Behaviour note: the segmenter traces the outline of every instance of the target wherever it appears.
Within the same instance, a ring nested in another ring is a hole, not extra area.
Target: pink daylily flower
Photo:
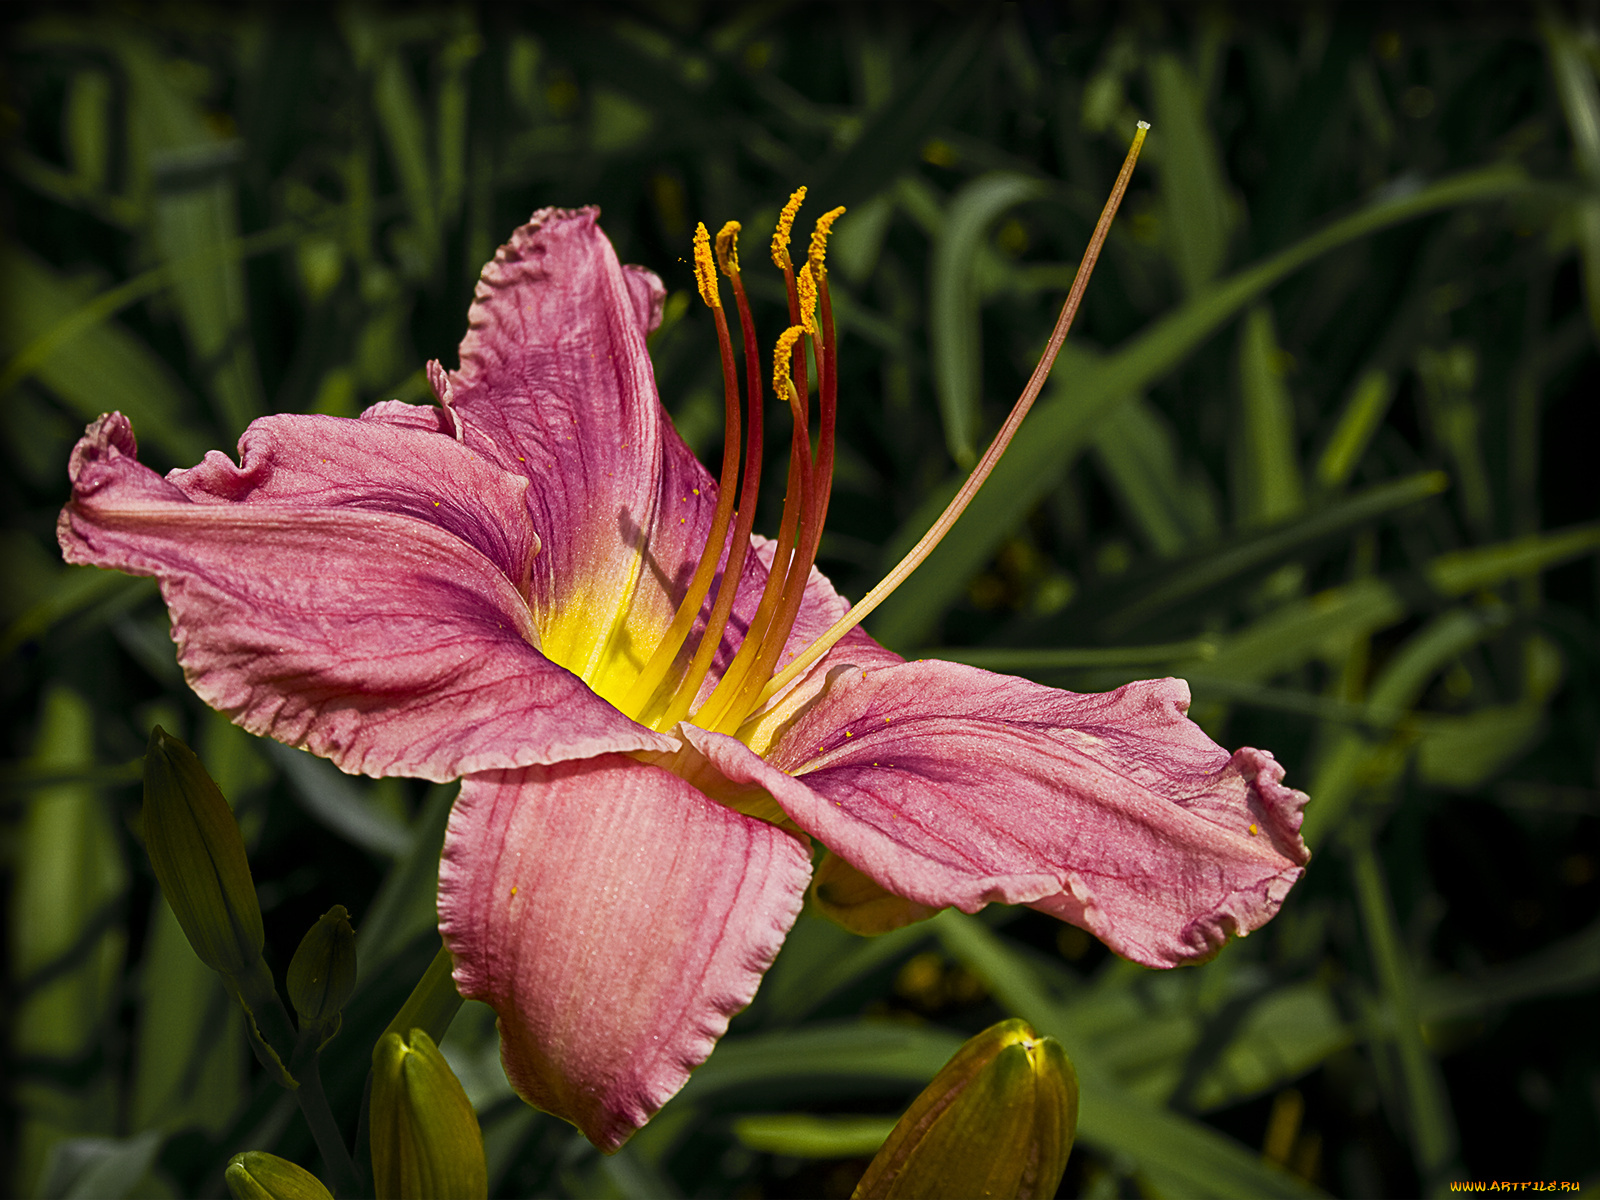
[[[497,1009],[508,1078],[528,1101],[574,1123],[601,1149],[615,1150],[678,1089],[753,995],[807,898],[858,932],[883,931],[952,906],[971,913],[992,902],[1028,905],[1085,928],[1127,959],[1159,968],[1204,959],[1274,914],[1309,857],[1298,832],[1305,795],[1281,785],[1283,769],[1263,750],[1223,751],[1185,717],[1189,691],[1176,679],[1133,683],[1105,695],[1079,695],[949,662],[906,662],[854,628],[769,697],[752,692],[838,620],[848,606],[812,566],[821,507],[799,513],[781,544],[729,527],[731,503],[673,429],[657,396],[644,337],[659,322],[664,288],[649,271],[620,266],[592,211],[541,211],[484,268],[455,372],[430,366],[438,407],[381,402],[354,420],[280,414],[251,424],[233,461],[219,452],[162,478],[140,464],[128,420],[114,412],[93,423],[71,456],[72,497],[58,523],[65,558],[158,578],[189,686],[247,730],[322,754],[347,772],[463,781],[440,863],[439,920],[461,993]],[[826,472],[807,459],[809,440],[790,468],[802,497],[825,496]],[[832,330],[800,313],[816,340],[824,393],[832,385]],[[777,571],[794,620],[786,633],[760,600]],[[757,674],[730,709],[718,685],[748,659]],[[687,634],[658,652],[681,607]],[[812,838],[829,849],[813,877]],[[697,563],[713,586],[692,595]],[[710,663],[691,672],[702,642]]]

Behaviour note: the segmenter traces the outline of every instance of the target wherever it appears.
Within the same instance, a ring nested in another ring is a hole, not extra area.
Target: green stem
[[[294,1093],[323,1159],[331,1187],[336,1196],[351,1198],[361,1194],[357,1170],[327,1099],[320,1076],[319,1051],[320,1031],[308,1024],[297,1041],[292,1070],[300,1086]]]
[[[1426,1184],[1435,1184],[1442,1178],[1456,1154],[1457,1141],[1447,1093],[1434,1060],[1423,1041],[1415,987],[1388,890],[1368,827],[1363,823],[1352,827],[1347,835],[1356,900],[1383,998],[1394,1023],[1393,1035],[1400,1068],[1417,1164]]]
[[[436,1044],[440,1044],[463,1001],[453,981],[453,961],[447,949],[442,946],[410,995],[384,1033],[397,1032],[404,1035],[414,1028],[422,1028]]]

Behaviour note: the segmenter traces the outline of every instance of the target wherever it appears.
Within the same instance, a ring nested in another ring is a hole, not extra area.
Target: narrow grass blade
[[[1258,527],[1277,525],[1298,515],[1305,505],[1293,403],[1284,377],[1283,352],[1279,349],[1271,308],[1259,303],[1247,311],[1239,332],[1238,363],[1241,403],[1238,441],[1234,448],[1237,466],[1236,509],[1242,525]]]
[[[1161,557],[1176,557],[1196,542],[1207,542],[1218,533],[1219,523],[1211,491],[1188,478],[1175,431],[1156,407],[1143,397],[1133,397],[1109,411],[1094,431],[1092,445],[1097,464],[1117,498],[1152,549]]]
[[[1218,145],[1205,118],[1204,97],[1190,71],[1174,53],[1160,53],[1150,62],[1149,77],[1153,106],[1151,139],[1160,167],[1161,207],[1165,248],[1188,295],[1194,296],[1216,276],[1224,264],[1232,222],[1226,178]]]
[[[1392,1015],[1406,1109],[1419,1173],[1427,1184],[1438,1183],[1457,1153],[1458,1140],[1444,1080],[1437,1064],[1422,1039],[1414,982],[1381,868],[1369,837],[1357,834],[1351,849],[1353,882],[1363,927],[1384,1001]]]
[[[1382,484],[1332,504],[1292,524],[1242,538],[1231,545],[1220,546],[1189,564],[1174,567],[1167,576],[1140,587],[1122,603],[1115,604],[1116,612],[1101,622],[1100,629],[1106,637],[1117,637],[1167,611],[1243,575],[1264,568],[1296,550],[1442,493],[1449,482],[1441,472],[1429,472]]]
[[[1577,166],[1588,185],[1589,194],[1575,202],[1575,213],[1587,307],[1594,336],[1600,340],[1600,90],[1580,40],[1553,10],[1545,10],[1542,25],[1556,89],[1567,119]]]
[[[1327,490],[1338,488],[1347,483],[1386,413],[1394,394],[1394,381],[1386,371],[1374,368],[1363,373],[1354,384],[1317,464],[1316,477],[1318,485]]]
[[[86,423],[111,408],[121,409],[132,421],[142,443],[173,463],[191,463],[203,456],[210,439],[186,422],[191,401],[164,361],[118,323],[108,320],[62,275],[18,246],[0,244],[0,336],[13,356],[5,371],[5,385],[14,385],[25,373],[33,373]]]
[[[115,1132],[117,1081],[116,1061],[93,1058],[115,1012],[127,937],[119,919],[128,874],[117,826],[100,793],[92,785],[63,783],[33,793],[17,831],[10,902],[10,978],[16,981],[8,1021],[12,1052],[19,1060],[51,1063],[67,1069],[66,1079],[31,1078],[16,1094],[18,1120],[11,1183],[23,1194],[31,1194],[53,1145],[70,1136]],[[94,714],[88,703],[76,693],[58,685],[44,696],[31,766],[40,772],[84,770],[94,766]]]
[[[1041,195],[1045,189],[1040,181],[1011,172],[983,175],[962,187],[949,201],[939,234],[934,240],[930,269],[929,336],[933,371],[948,450],[958,466],[967,469],[977,460],[974,444],[981,413],[981,312],[973,275],[974,262],[990,224],[1008,208]]]

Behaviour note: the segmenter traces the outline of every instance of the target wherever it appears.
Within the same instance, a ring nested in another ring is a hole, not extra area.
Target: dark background
[[[431,877],[449,789],[343,778],[324,763],[244,736],[186,692],[150,582],[61,565],[53,540],[69,449],[86,421],[114,406],[130,415],[151,466],[187,466],[269,410],[354,415],[376,399],[426,400],[425,359],[453,360],[477,268],[536,206],[597,203],[621,257],[660,272],[671,295],[652,349],[664,403],[708,461],[722,440],[715,342],[686,261],[695,222],[744,221],[746,270],[768,338],[784,325],[760,248],[784,198],[804,182],[814,213],[847,204],[830,256],[842,334],[841,451],[821,565],[848,596],[860,597],[925,526],[1009,407],[1039,351],[1138,117],[1155,127],[1067,352],[1013,453],[956,533],[871,624],[897,651],[963,658],[1082,691],[1169,672],[1192,680],[1196,718],[1223,744],[1270,747],[1307,791],[1312,865],[1274,923],[1204,967],[1164,975],[1121,964],[1084,934],[1024,911],[861,942],[805,917],[756,1001],[685,1094],[613,1160],[509,1095],[483,1010],[465,1009],[446,1045],[485,1125],[494,1195],[847,1196],[885,1127],[961,1038],[1012,1012],[1028,1017],[1121,1091],[1084,1094],[1085,1126],[1061,1195],[1426,1195],[1457,1181],[1600,1179],[1600,754],[1600,496],[1594,464],[1600,289],[1600,100],[1593,8],[1480,5],[658,4],[577,6],[16,6],[5,12],[1,499],[5,512],[4,826],[6,1102],[0,1148],[14,1194],[70,1194],[73,1162],[109,1163],[121,1195],[215,1195],[229,1154],[263,1148],[317,1166],[299,1118],[249,1059],[225,996],[178,936],[135,837],[138,759],[154,722],[192,742],[234,803],[250,844],[277,971],[318,912],[345,903],[360,930],[364,981],[326,1066],[336,1106],[352,1120],[368,1047],[433,953]],[[768,418],[773,471],[789,432]]]

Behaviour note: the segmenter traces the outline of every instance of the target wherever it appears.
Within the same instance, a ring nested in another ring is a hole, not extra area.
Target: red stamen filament
[[[714,579],[731,522],[739,470],[740,436],[739,390],[731,342],[723,308],[717,295],[715,272],[706,264],[708,278],[701,279],[701,290],[714,315],[725,388],[725,441],[718,499],[710,531],[695,572],[670,626],[621,704],[624,711],[643,714],[680,651]],[[703,224],[697,231],[697,258],[709,255],[709,239]]]
[[[719,732],[733,733],[757,705],[764,686],[788,641],[801,606],[820,543],[830,497],[835,445],[837,401],[836,347],[826,275],[815,263],[813,277],[818,287],[820,307],[818,335],[815,340],[819,385],[820,433],[816,461],[810,474],[814,481],[805,498],[799,543],[784,582],[782,606],[725,712],[719,714],[714,724],[700,723]]]
[[[736,702],[781,609],[787,587],[800,552],[796,537],[803,531],[802,517],[813,485],[806,406],[794,385],[785,380],[783,390],[791,408],[793,428],[785,502],[774,557],[759,605],[747,629],[739,650],[706,703],[695,714],[695,723],[709,729],[716,729]]]
[[[730,257],[723,265],[733,287],[741,325],[745,369],[748,391],[748,430],[745,457],[745,473],[730,550],[715,603],[691,664],[655,727],[668,730],[687,716],[720,642],[730,616],[751,540],[762,468],[763,416],[762,411],[764,399],[759,364],[759,349],[751,313],[735,259]]]

